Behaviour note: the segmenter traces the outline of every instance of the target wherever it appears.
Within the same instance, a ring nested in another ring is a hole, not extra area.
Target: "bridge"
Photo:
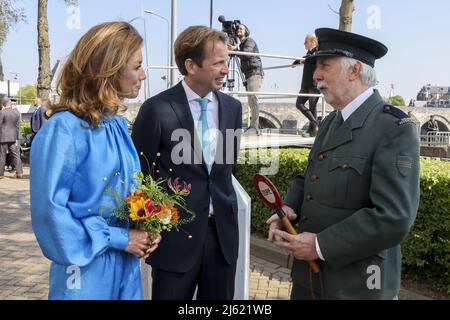
[[[297,110],[294,103],[285,102],[283,103],[264,103],[260,103],[260,123],[263,128],[290,129],[302,129],[308,125],[308,121],[301,112]],[[406,113],[410,110],[420,123],[421,130],[421,134],[426,134],[427,122],[433,114],[438,123],[440,131],[450,131],[450,108],[416,107],[398,107]],[[248,121],[249,115],[249,109],[247,103],[243,103],[243,120],[244,124]],[[333,110],[331,106],[325,104],[325,114],[327,114]],[[318,112],[318,116],[321,116],[321,105],[320,100],[317,106]]]

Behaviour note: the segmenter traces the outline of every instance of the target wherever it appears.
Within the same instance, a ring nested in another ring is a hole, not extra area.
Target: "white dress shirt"
[[[218,128],[219,128],[218,123],[219,119],[218,114],[218,101],[216,96],[211,92],[205,96],[201,97],[191,89],[185,81],[186,80],[182,80],[182,85],[186,94],[193,120],[196,132],[198,127],[201,123],[200,119],[201,113],[201,107],[199,102],[194,100],[200,98],[205,98],[209,100],[207,108],[207,115],[208,129],[207,133],[209,136],[210,145],[209,152],[209,156],[210,162],[206,164],[210,174],[216,153],[217,144]],[[213,213],[212,201],[210,198],[210,207],[209,214],[212,215]]]
[[[341,112],[344,122],[374,93],[374,88],[370,87],[366,90],[341,110]],[[321,260],[325,261],[325,260],[321,252],[317,237],[316,236],[315,243],[316,251],[318,255]]]

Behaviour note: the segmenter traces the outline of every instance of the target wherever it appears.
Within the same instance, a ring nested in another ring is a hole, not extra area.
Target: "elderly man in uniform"
[[[419,141],[416,126],[401,110],[385,104],[378,91],[372,88],[377,83],[374,68],[375,60],[387,54],[387,48],[379,42],[356,34],[325,28],[315,30],[319,40],[319,50],[312,58],[318,63],[313,77],[326,100],[335,110],[323,121],[310,154],[305,176],[295,176],[286,197],[284,209],[291,220],[297,220],[299,234],[294,236],[282,231],[278,218],[274,215],[267,221],[270,225],[269,240],[276,239],[275,244],[290,251],[295,258],[292,271],[293,287],[290,299],[395,299],[399,292],[401,277],[401,260],[400,243],[408,233],[416,216],[419,200]],[[313,274],[306,262],[316,260],[321,268],[320,273]]]

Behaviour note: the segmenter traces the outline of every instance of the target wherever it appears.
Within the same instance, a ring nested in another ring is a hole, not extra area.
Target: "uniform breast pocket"
[[[366,157],[358,156],[339,156],[333,155],[329,163],[327,181],[329,182],[329,186],[325,186],[324,190],[329,189],[324,199],[332,206],[337,207],[350,209],[351,208],[359,208],[363,205],[367,198],[368,193],[367,188],[368,182],[364,174],[367,160]]]

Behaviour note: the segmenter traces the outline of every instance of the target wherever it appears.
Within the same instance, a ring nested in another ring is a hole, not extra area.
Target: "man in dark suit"
[[[22,179],[22,166],[19,151],[16,143],[19,137],[20,119],[20,114],[18,110],[12,108],[12,103],[10,99],[7,99],[2,102],[3,108],[0,112],[0,179],[4,179],[4,172],[7,153],[8,151],[11,155],[12,163],[16,171],[15,178]]]
[[[277,245],[290,251],[295,258],[292,270],[293,287],[290,299],[395,299],[399,292],[401,277],[401,257],[400,244],[410,230],[417,213],[419,201],[419,139],[415,122],[399,109],[385,104],[378,91],[372,88],[377,82],[374,69],[375,60],[384,56],[388,50],[384,45],[374,40],[355,34],[327,28],[315,30],[319,40],[319,51],[311,58],[317,60],[314,79],[326,100],[335,110],[323,121],[309,156],[309,162],[304,176],[295,176],[285,200],[285,210],[292,220],[297,217],[299,234],[294,236],[280,230],[279,218],[273,216],[267,221],[270,225],[269,240],[275,236]],[[306,261],[317,260],[321,269],[320,274],[312,274]]]
[[[36,108],[30,120],[31,129],[32,131],[32,135],[30,139],[30,143],[32,143],[32,141],[37,133],[47,120],[45,116],[45,108],[42,107],[42,101],[38,96],[34,101],[33,105]]]
[[[182,227],[193,237],[189,240],[185,233],[173,231],[165,234],[157,252],[146,261],[152,266],[152,299],[192,299],[195,290],[198,285],[197,299],[233,299],[234,283],[238,250],[238,234],[237,199],[232,184],[232,171],[237,158],[242,122],[242,107],[239,101],[218,91],[223,85],[224,79],[228,73],[227,58],[227,36],[223,33],[207,27],[196,26],[188,28],[180,34],[174,45],[177,66],[185,79],[175,86],[147,100],[141,108],[133,126],[132,137],[138,152],[143,154],[156,167],[151,171],[155,176],[165,179],[179,177],[192,185],[192,190],[187,199],[187,208],[196,214],[196,220]],[[144,174],[150,173],[146,160],[142,156],[141,163]]]

